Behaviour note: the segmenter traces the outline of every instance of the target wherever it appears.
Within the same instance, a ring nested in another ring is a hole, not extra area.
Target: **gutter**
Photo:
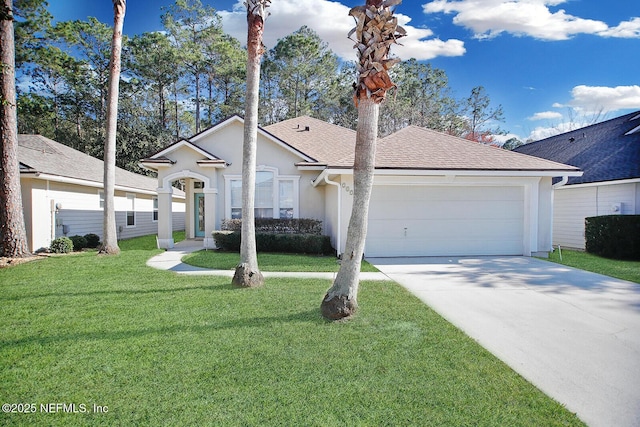
[[[337,250],[336,248],[337,253],[337,257],[340,258],[341,252],[340,253],[341,241],[341,187],[339,183],[332,181],[328,178],[328,174],[324,174],[324,180],[327,184],[334,185],[337,189],[337,201],[338,206],[337,211],[338,211],[337,220]]]
[[[85,180],[77,178],[65,177],[57,175],[53,175],[44,173],[36,172],[35,177],[39,179],[50,181],[96,188],[102,188],[104,187],[103,183],[99,182]],[[115,186],[115,190],[151,195],[157,195],[156,191],[139,188],[120,185],[116,184]]]

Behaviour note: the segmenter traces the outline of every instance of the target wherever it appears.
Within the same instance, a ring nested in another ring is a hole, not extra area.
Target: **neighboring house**
[[[409,127],[378,141],[375,178],[370,207],[365,256],[504,255],[529,255],[549,252],[551,248],[552,183],[553,177],[580,176],[578,168],[486,146],[422,128]],[[356,135],[354,131],[308,117],[299,117],[258,129],[257,153],[256,216],[274,218],[313,218],[323,221],[324,230],[339,253],[344,250],[347,228],[353,201],[353,160]],[[215,248],[211,233],[220,227],[222,219],[241,217],[243,118],[234,116],[188,139],[183,139],[142,161],[141,165],[158,172],[159,212],[159,246],[165,248],[173,247],[170,199],[174,180],[186,180],[186,232],[188,238],[203,238],[203,247]]]
[[[103,182],[104,162],[40,135],[18,135],[18,155],[23,207],[29,248],[33,251],[50,246],[51,241],[57,237],[90,234],[103,235],[103,205],[104,201]],[[115,202],[118,239],[157,233],[158,214],[157,205],[157,179],[116,168]],[[176,230],[184,230],[184,193],[176,189],[172,200],[173,220],[172,227]]]
[[[564,186],[558,186],[554,196],[554,244],[579,249],[585,249],[585,217],[615,214],[629,215],[640,214],[640,110],[632,113],[596,124],[518,147],[515,151],[526,154],[579,167],[585,173],[580,177],[570,177]]]

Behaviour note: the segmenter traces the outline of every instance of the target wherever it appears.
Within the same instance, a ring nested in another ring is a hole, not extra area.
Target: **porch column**
[[[212,233],[215,229],[216,219],[216,201],[218,190],[214,188],[204,188],[205,210],[205,233],[203,245],[205,249],[214,249],[216,248]]]
[[[157,188],[158,198],[158,248],[163,249],[170,249],[174,247],[172,216],[172,193],[173,191],[171,185],[167,188]]]

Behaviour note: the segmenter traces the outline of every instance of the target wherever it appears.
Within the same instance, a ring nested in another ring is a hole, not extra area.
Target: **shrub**
[[[605,216],[590,217],[585,219],[585,232],[586,248],[587,252],[609,258],[617,259],[640,260],[640,215],[609,215]]]
[[[84,239],[85,238],[87,242],[85,247],[90,248],[96,248],[99,246],[100,242],[100,238],[98,235],[91,233],[84,235]]]
[[[68,238],[73,242],[73,250],[78,251],[79,251],[84,248],[87,247],[87,239],[84,237],[79,235],[75,235]]]
[[[61,237],[53,240],[50,247],[51,252],[56,253],[70,253],[73,249],[73,243],[71,239],[67,237]]]
[[[257,251],[262,252],[296,253],[315,254],[329,254],[333,253],[333,249],[331,245],[329,236],[313,234],[287,234],[265,233],[256,233],[256,239]],[[213,231],[213,236],[217,247],[224,250],[239,252],[241,243],[241,232],[237,231],[227,231]]]
[[[304,218],[281,219],[263,218],[256,218],[255,223],[256,233],[260,232],[265,233],[288,234],[307,234],[322,235],[322,221],[314,219]],[[222,220],[221,229],[225,231],[241,231],[242,223],[241,219]]]

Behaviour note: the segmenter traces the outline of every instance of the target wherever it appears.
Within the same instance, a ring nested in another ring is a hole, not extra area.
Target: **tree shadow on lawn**
[[[202,290],[217,291],[226,291],[236,289],[233,285],[224,283],[222,284],[196,286],[189,286],[165,288],[139,289],[118,289],[110,290],[67,292],[69,291],[52,292],[36,294],[22,294],[18,296],[0,297],[0,302],[5,301],[20,301],[24,300],[54,297],[66,298],[71,297],[89,297],[98,296],[121,295],[140,295],[196,291]]]
[[[98,340],[106,340],[117,341],[152,335],[172,335],[184,333],[198,333],[230,329],[257,328],[291,322],[302,323],[312,323],[318,325],[326,324],[328,322],[321,316],[319,308],[287,314],[272,316],[239,318],[218,323],[214,321],[208,324],[188,325],[179,325],[124,331],[104,331],[80,333],[71,333],[62,335],[44,336],[30,336],[15,340],[0,340],[0,347],[15,347],[33,344],[41,345],[56,344],[64,342],[70,342]]]

